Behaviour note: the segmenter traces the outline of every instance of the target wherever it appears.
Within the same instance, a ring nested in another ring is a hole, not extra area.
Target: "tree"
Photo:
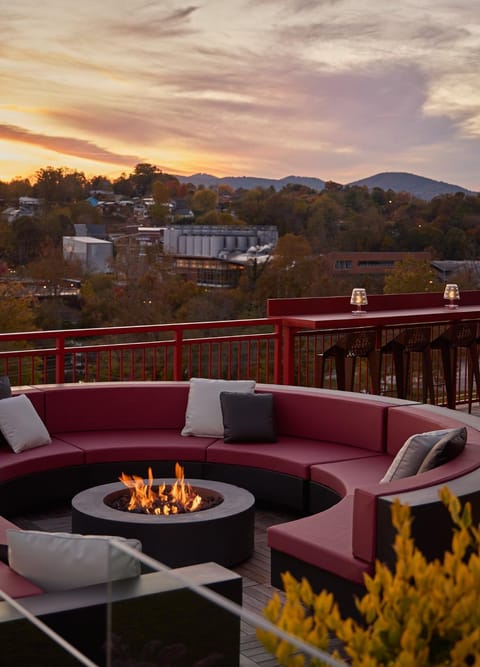
[[[134,194],[141,197],[152,191],[152,184],[157,176],[163,172],[156,166],[148,163],[140,163],[136,165],[134,172],[130,177],[134,187]]]
[[[254,298],[265,303],[267,298],[292,297],[300,297],[323,293],[322,284],[327,277],[326,268],[324,262],[321,258],[314,257],[309,243],[304,237],[291,234],[286,234],[279,239],[274,254],[261,274],[257,279]]]
[[[211,211],[215,210],[217,203],[217,194],[213,190],[205,189],[199,189],[193,196],[191,205],[192,209],[196,216],[199,216]]]
[[[34,313],[33,309],[36,303],[36,299],[27,293],[22,285],[16,282],[2,282],[0,285],[0,332],[4,333],[9,332],[25,332],[32,331],[36,329],[34,322]],[[20,343],[20,347],[23,347],[23,343]]]
[[[65,168],[59,168],[47,167],[41,169],[36,172],[36,182],[34,188],[35,193],[48,204],[57,203],[74,202],[85,197],[87,180],[83,173]]]
[[[42,247],[41,255],[36,259],[27,265],[24,270],[25,275],[38,281],[42,281],[47,285],[49,294],[55,297],[59,297],[61,291],[64,286],[64,279],[68,277],[71,278],[80,278],[83,274],[82,266],[79,260],[66,260],[63,256],[63,249],[60,247],[56,247],[52,241],[47,241]]]
[[[37,258],[41,249],[41,245],[44,241],[46,237],[45,228],[40,221],[30,217],[25,216],[17,219],[11,224],[11,235],[10,239],[11,243],[10,255],[10,259],[13,265],[17,266],[27,264]]]
[[[119,300],[121,289],[116,287],[112,276],[104,274],[92,274],[83,282],[80,290],[81,304],[81,326],[85,327],[110,326],[114,324],[121,308]]]
[[[385,294],[426,292],[435,292],[440,291],[441,286],[434,270],[428,260],[420,260],[407,255],[407,256],[395,264],[394,270],[386,276],[383,290]]]
[[[480,665],[480,606],[477,599],[480,594],[480,525],[473,525],[471,504],[467,502],[462,509],[459,499],[446,486],[439,493],[441,500],[448,510],[454,526],[450,549],[439,559],[428,561],[414,543],[411,533],[412,516],[409,506],[401,504],[397,497],[392,506],[392,522],[396,532],[394,547],[396,561],[393,571],[377,560],[374,576],[365,575],[366,594],[356,602],[360,618],[343,618],[332,594],[325,590],[315,594],[306,578],[298,581],[288,572],[282,575],[287,599],[284,603],[276,593],[263,612],[266,618],[283,630],[324,651],[328,650],[332,637],[340,641],[342,649],[333,651],[333,657],[343,661],[343,653],[353,667],[413,666],[417,667],[476,666]],[[280,664],[290,667],[302,667],[307,664],[319,666],[326,663],[316,659],[311,661],[276,633],[258,629],[257,635],[268,651],[275,655]]]

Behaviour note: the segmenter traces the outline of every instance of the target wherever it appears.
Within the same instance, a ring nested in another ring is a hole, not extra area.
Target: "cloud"
[[[161,3],[150,3],[139,8],[135,11],[126,13],[122,16],[118,14],[114,19],[108,22],[108,32],[117,36],[126,36],[130,42],[134,37],[146,39],[153,38],[171,39],[186,36],[194,32],[190,24],[190,19],[194,13],[198,11],[199,6],[189,6],[171,10],[164,10]]]
[[[30,131],[16,126],[4,124],[0,124],[0,140],[3,140],[28,144],[58,153],[69,155],[92,161],[117,165],[130,166],[134,163],[142,162],[140,157],[133,155],[121,155],[100,147],[91,142],[71,137],[59,137],[36,133]]]

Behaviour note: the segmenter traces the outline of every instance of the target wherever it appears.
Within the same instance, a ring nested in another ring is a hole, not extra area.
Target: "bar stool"
[[[350,332],[338,338],[333,345],[318,355],[320,388],[324,386],[325,361],[329,358],[334,358],[337,381],[337,389],[353,391],[357,359],[366,357],[373,393],[380,394],[379,352],[376,346],[376,331],[363,331]]]
[[[419,353],[422,357],[422,401],[427,404],[429,396],[431,403],[435,404],[435,397],[430,344],[431,340],[431,327],[427,326],[407,328],[381,347],[381,366],[384,354],[391,354],[393,363],[396,383],[397,397],[404,399],[408,397],[410,389],[410,365],[412,353]]]
[[[444,379],[448,407],[452,409],[456,408],[456,393],[458,362],[458,349],[466,349],[468,363],[468,412],[471,413],[473,396],[473,380],[475,379],[478,400],[480,389],[480,373],[477,342],[477,322],[458,322],[449,327],[431,343],[431,348],[440,350],[441,354]]]

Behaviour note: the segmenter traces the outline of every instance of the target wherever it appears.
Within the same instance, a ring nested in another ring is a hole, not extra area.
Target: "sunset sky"
[[[251,176],[278,178],[293,174],[346,183],[384,171],[405,171],[480,191],[480,5],[478,0],[425,0],[393,2],[382,0],[159,0],[0,0],[2,35],[0,45],[0,180],[34,176],[36,170],[47,166],[72,168],[90,175],[116,176],[131,172],[138,162],[148,162],[172,174],[190,175],[199,171],[221,176]]]

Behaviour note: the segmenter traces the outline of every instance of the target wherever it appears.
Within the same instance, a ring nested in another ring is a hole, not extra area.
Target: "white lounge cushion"
[[[191,378],[184,427],[181,432],[182,436],[224,437],[224,426],[220,398],[220,392],[254,393],[256,382],[252,380],[231,380]]]
[[[28,530],[20,530],[8,529],[7,534],[9,565],[16,572],[34,583],[47,592],[65,590],[121,579],[140,576],[141,563],[135,558],[109,545],[110,536],[96,535],[86,535]],[[141,544],[140,540],[117,537],[115,539],[141,551]]]
[[[30,400],[24,393],[20,395],[11,397],[0,400],[0,430],[4,436],[7,442],[15,453],[19,453],[24,450],[46,445],[51,443],[50,435],[47,429]]]

